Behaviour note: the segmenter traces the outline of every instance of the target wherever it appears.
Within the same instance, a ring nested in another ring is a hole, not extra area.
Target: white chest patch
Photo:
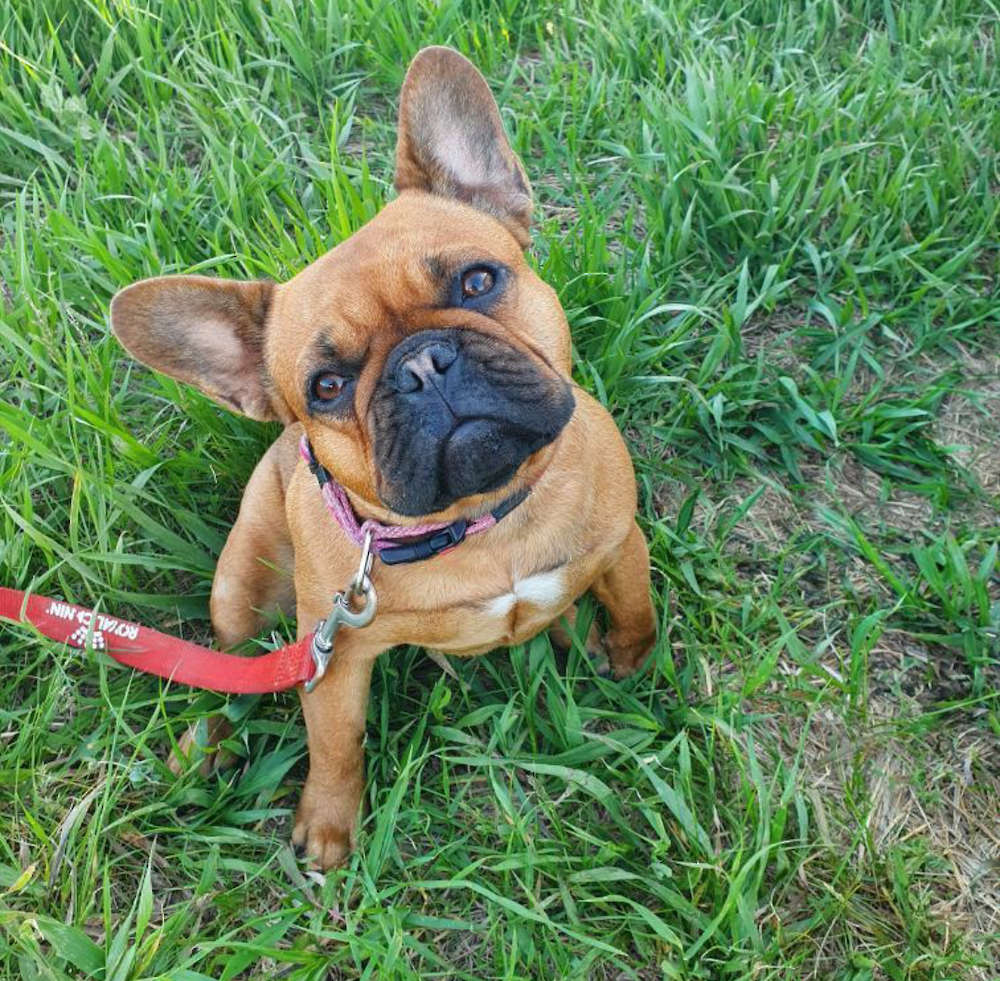
[[[540,573],[515,581],[513,591],[490,600],[485,606],[487,611],[494,616],[505,616],[519,602],[529,603],[542,608],[554,606],[563,598],[565,588],[562,568]]]

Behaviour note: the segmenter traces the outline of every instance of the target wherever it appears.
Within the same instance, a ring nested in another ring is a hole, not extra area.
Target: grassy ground
[[[225,413],[195,393],[133,365],[107,331],[108,298],[131,280],[167,271],[284,278],[360,225],[390,196],[395,97],[407,61],[422,43],[454,43],[487,73],[540,199],[534,261],[559,291],[575,333],[578,378],[613,410],[635,453],[663,632],[651,667],[623,685],[601,679],[578,654],[556,658],[546,638],[457,667],[453,681],[416,650],[394,652],[377,667],[369,719],[369,814],[351,867],[323,877],[297,865],[285,842],[305,763],[296,697],[229,700],[238,765],[216,776],[170,775],[163,762],[174,739],[223,700],[170,687],[5,627],[0,633],[0,976],[7,978],[688,978],[987,979],[1000,977],[1000,300],[998,283],[999,11],[989,0],[676,0],[561,3],[204,0],[196,4],[0,1],[0,582],[126,611],[166,630],[203,639],[211,573],[251,467],[275,431]]]

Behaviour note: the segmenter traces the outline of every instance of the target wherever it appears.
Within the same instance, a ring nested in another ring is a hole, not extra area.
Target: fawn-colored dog
[[[636,493],[632,461],[606,409],[572,382],[569,327],[556,295],[525,263],[532,209],[530,184],[504,133],[496,104],[482,75],[460,54],[438,46],[420,51],[410,67],[401,93],[395,181],[399,196],[356,233],[284,284],[176,276],[142,281],[117,294],[110,309],[113,330],[133,356],[257,420],[278,419],[288,425],[254,470],[217,568],[211,595],[212,621],[219,644],[227,648],[257,634],[278,609],[295,614],[302,635],[330,612],[331,595],[349,585],[359,568],[360,545],[331,517],[315,476],[336,487],[361,527],[417,531],[409,545],[386,547],[370,572],[378,595],[378,613],[365,629],[343,629],[322,682],[300,695],[308,733],[309,769],[292,836],[323,868],[341,862],[352,848],[363,785],[363,732],[374,658],[398,644],[413,644],[461,656],[525,641],[565,615],[572,622],[574,601],[589,589],[607,610],[611,626],[602,642],[615,675],[624,677],[641,665],[655,638],[647,546],[635,521]],[[301,441],[313,467],[300,458]]]

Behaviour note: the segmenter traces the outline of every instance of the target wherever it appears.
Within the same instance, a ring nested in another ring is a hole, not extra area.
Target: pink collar
[[[300,442],[300,454],[317,478],[323,499],[329,511],[351,541],[361,547],[368,532],[372,533],[372,546],[383,562],[391,565],[425,560],[454,548],[468,536],[478,534],[491,528],[527,498],[530,488],[520,490],[503,501],[493,510],[471,522],[463,518],[450,522],[435,522],[409,526],[386,525],[372,519],[359,521],[345,491],[316,459],[307,437],[303,435]]]

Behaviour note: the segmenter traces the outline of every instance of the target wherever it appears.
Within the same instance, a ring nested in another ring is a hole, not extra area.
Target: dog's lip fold
[[[468,447],[461,444],[475,441],[479,438],[488,444],[494,442],[503,435],[502,430],[506,427],[511,433],[516,431],[525,435],[535,435],[526,433],[520,427],[506,426],[487,415],[462,419],[454,428],[442,446],[442,457],[448,462],[453,455],[461,457],[468,452]],[[480,467],[478,472],[475,493],[487,493],[501,487],[509,481],[519,469],[521,461],[514,463],[503,461],[491,471]],[[470,496],[467,490],[463,493],[461,482],[455,488],[456,474],[461,474],[459,458],[459,467],[453,466],[448,468],[444,476],[444,482],[451,491],[458,491],[460,496]]]
[[[545,430],[530,429],[513,423],[508,420],[488,414],[461,417],[457,420],[455,425],[444,441],[446,445],[456,438],[460,438],[473,430],[480,428],[481,424],[493,424],[497,426],[506,428],[508,431],[526,435],[545,436]]]

